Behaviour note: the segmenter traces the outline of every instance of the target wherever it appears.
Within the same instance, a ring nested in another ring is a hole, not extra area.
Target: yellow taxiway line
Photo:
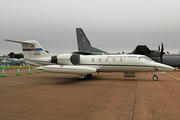
[[[175,79],[180,81],[180,79],[173,76],[166,73],[166,75],[167,75]]]

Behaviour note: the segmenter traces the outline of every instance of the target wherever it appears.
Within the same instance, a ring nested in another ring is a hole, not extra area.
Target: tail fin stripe
[[[23,51],[43,51],[43,49],[41,48],[38,48],[34,49],[23,49]]]

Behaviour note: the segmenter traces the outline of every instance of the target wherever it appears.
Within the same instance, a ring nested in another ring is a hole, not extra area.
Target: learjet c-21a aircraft
[[[150,59],[146,56],[142,55],[124,54],[118,55],[88,55],[68,54],[60,54],[52,55],[46,52],[45,51],[40,45],[37,41],[33,40],[21,41],[9,40],[7,39],[6,41],[14,42],[22,44],[22,48],[25,60],[28,63],[36,65],[41,65],[43,66],[36,69],[41,69],[50,72],[60,73],[75,74],[79,74],[79,79],[85,79],[85,75],[88,74],[103,72],[124,72],[128,77],[128,74],[131,74],[137,72],[150,72],[154,73],[153,79],[155,82],[158,78],[155,74],[164,73],[168,71],[174,71],[174,68],[170,66],[155,62]]]

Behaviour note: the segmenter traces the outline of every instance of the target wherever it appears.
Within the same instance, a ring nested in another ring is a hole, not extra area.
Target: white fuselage
[[[44,66],[43,69],[50,72],[68,73],[72,73],[71,72],[75,74],[87,72],[88,75],[88,73],[99,72],[160,72],[173,71],[174,69],[173,67],[159,63],[157,63],[153,61],[147,57],[143,55],[130,55],[126,54],[122,55],[80,55],[79,58],[79,63],[74,65],[72,63],[73,60],[71,60],[71,54],[67,55],[64,55],[59,57],[58,62],[59,65],[52,65]],[[91,68],[95,68],[95,71],[94,69],[92,70]],[[63,56],[66,56],[64,59]],[[65,66],[60,66],[63,65]],[[63,59],[63,63],[62,61]]]
[[[80,57],[80,61],[79,65],[90,66],[97,69],[100,72],[161,72],[170,71],[174,70],[174,68],[170,66],[159,63],[157,63],[153,61],[147,57],[143,55],[128,55],[124,54],[126,55],[81,55]]]
[[[41,57],[39,58],[25,58],[25,62],[33,65],[41,65],[42,66],[47,65],[51,65],[54,63],[51,63],[51,57]]]

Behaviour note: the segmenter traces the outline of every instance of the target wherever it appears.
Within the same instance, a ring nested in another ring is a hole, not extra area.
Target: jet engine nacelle
[[[59,54],[61,55],[52,56],[51,58],[51,62],[54,63],[62,65],[73,65],[71,64],[76,65],[80,63],[80,56],[79,55],[67,54]]]

